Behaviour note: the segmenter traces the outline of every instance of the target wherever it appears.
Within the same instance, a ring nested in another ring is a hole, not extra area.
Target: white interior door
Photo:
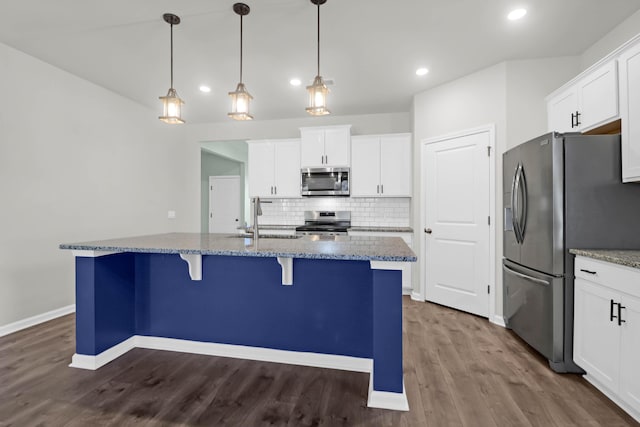
[[[489,292],[491,259],[489,216],[491,212],[490,161],[488,146],[492,146],[492,134],[489,130],[444,139],[423,145],[422,156],[424,247],[423,257],[425,288],[425,298],[430,301],[485,317],[489,316]]]
[[[237,233],[237,227],[241,224],[241,189],[239,176],[211,176],[209,179],[209,233]]]

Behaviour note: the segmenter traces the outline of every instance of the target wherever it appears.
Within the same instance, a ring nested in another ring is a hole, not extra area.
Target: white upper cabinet
[[[379,195],[380,177],[380,136],[353,136],[351,141],[352,157],[351,175],[350,180],[352,197],[376,197]]]
[[[580,105],[578,120],[581,131],[587,131],[607,123],[619,117],[617,60],[612,60],[591,72],[578,82],[578,97]]]
[[[562,132],[584,132],[600,126],[617,119],[619,115],[618,102],[618,84],[617,61],[613,59],[598,68],[589,71],[577,81],[556,92],[547,100],[548,130]]]
[[[355,136],[352,138],[351,197],[411,197],[412,189],[411,134],[392,134],[388,135]]]
[[[300,139],[288,139],[286,140],[271,140],[249,141],[248,171],[249,179],[249,197],[278,198],[295,198],[300,197]]]
[[[350,167],[350,142],[351,138],[350,131],[351,125],[344,125],[342,126],[312,127],[300,129],[301,133],[301,146],[300,165],[302,168],[313,167]]]
[[[620,110],[622,133],[622,178],[623,182],[631,182],[640,181],[640,42],[621,54],[619,58],[620,92]]]
[[[577,87],[574,86],[548,100],[547,108],[548,116],[548,131],[567,132],[576,131],[575,126],[575,115],[578,110],[578,104]]]

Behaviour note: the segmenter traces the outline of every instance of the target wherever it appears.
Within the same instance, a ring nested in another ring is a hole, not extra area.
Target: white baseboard
[[[506,323],[504,317],[498,315],[494,315],[493,317],[489,319],[491,323],[504,327],[506,327]]]
[[[409,410],[404,381],[402,393],[385,392],[373,390],[373,359],[305,352],[289,351],[247,346],[212,343],[157,337],[140,336],[134,336],[95,356],[75,354],[69,367],[92,370],[96,370],[119,357],[134,348],[140,348],[227,357],[287,364],[370,373],[368,405],[370,407],[405,411]]]
[[[412,288],[402,288],[402,295],[410,296],[413,293]]]
[[[212,343],[146,336],[136,336],[136,347],[142,348],[199,354],[280,363],[361,372],[371,372],[373,367],[373,359],[351,357],[347,356],[280,350],[258,347]]]
[[[75,304],[67,306],[44,313],[34,316],[0,327],[0,337],[14,333],[19,331],[54,319],[71,313],[75,312]]]
[[[74,354],[72,357],[72,361],[69,366],[71,367],[90,370],[96,370],[126,353],[136,347],[137,340],[137,336],[133,336],[95,356],[88,355]]]
[[[373,390],[373,372],[370,376],[368,400],[366,405],[370,407],[402,411],[409,411],[409,407],[403,379],[403,392],[399,393],[379,391]]]
[[[421,302],[425,302],[425,298],[419,293],[414,291],[411,294],[411,299],[415,301]]]

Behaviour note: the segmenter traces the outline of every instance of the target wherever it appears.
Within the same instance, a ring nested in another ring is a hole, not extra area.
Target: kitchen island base
[[[292,258],[292,285],[283,287],[282,267],[277,257],[202,255],[202,278],[191,280],[187,263],[176,253],[150,253],[79,251],[76,255],[76,351],[70,367],[96,369],[136,347],[285,363],[370,373],[368,406],[399,410],[408,410],[402,370],[402,303],[400,262],[384,261]]]

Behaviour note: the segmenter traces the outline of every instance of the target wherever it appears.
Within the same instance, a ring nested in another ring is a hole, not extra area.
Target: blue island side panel
[[[135,290],[134,269],[135,263],[134,254],[126,253],[97,257],[76,257],[76,353],[90,355],[96,355],[129,338],[135,334],[135,311],[134,298]]]
[[[175,254],[136,254],[136,329],[138,334],[198,341],[253,346],[292,351],[300,351],[368,358],[373,358],[373,279],[369,261],[294,259],[293,286],[282,286],[281,281],[282,269],[275,258],[216,256],[202,256],[202,281],[190,281],[186,263]]]

